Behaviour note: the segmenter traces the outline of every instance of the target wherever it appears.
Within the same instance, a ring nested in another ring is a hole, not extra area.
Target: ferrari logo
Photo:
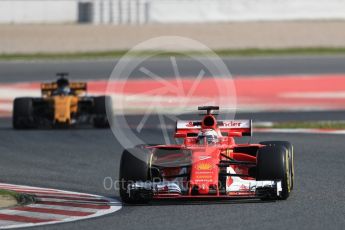
[[[210,170],[214,167],[209,163],[201,163],[197,165],[197,169],[200,170]]]

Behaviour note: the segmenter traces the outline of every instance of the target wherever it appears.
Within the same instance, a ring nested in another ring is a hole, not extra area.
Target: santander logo
[[[241,127],[242,122],[232,121],[228,121],[230,122],[224,122],[223,125],[225,127]]]

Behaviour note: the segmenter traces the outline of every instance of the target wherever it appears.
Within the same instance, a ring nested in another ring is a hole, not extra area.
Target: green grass
[[[107,52],[91,52],[69,53],[44,53],[22,54],[19,53],[15,54],[0,54],[0,60],[30,60],[53,59],[51,60],[58,59],[86,59],[107,58],[115,58],[123,56],[127,51],[111,51]]]
[[[313,48],[297,48],[275,49],[229,49],[213,50],[217,55],[225,57],[230,56],[270,56],[293,55],[345,55],[345,47],[328,47],[315,47]],[[0,54],[0,60],[26,60],[65,59],[92,59],[115,58],[119,58],[126,54],[128,50],[114,50],[116,51],[92,52],[62,53],[44,53],[22,54],[19,53],[15,54]],[[131,53],[131,56],[136,57],[151,55],[158,57],[179,56],[209,56],[213,53],[200,51],[201,52],[193,51],[178,52],[168,51],[142,51],[140,52]]]
[[[13,197],[17,200],[17,204],[21,205],[25,205],[36,202],[35,201],[35,196],[30,194],[21,193],[13,192],[15,191],[4,190],[0,189],[0,195],[8,196],[12,196]]]
[[[272,126],[266,127],[268,126],[254,126],[257,128],[265,128],[294,129],[302,128],[309,129],[345,129],[345,121],[329,121],[309,122],[299,122],[295,121],[297,122],[281,122],[273,123]]]
[[[10,196],[14,197],[18,202],[20,198],[20,194],[13,191],[3,190],[0,189],[0,195],[9,196]]]

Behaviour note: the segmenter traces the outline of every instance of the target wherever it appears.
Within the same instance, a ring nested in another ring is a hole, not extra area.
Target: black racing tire
[[[140,196],[140,194],[136,194],[136,196],[130,196],[127,190],[129,184],[135,182],[141,181],[142,182],[150,181],[150,173],[151,151],[147,149],[130,148],[132,149],[127,149],[123,151],[120,163],[119,181],[120,181],[119,191],[122,202],[130,204],[139,203],[146,203],[150,200],[145,196]]]
[[[290,190],[293,190],[294,184],[294,150],[293,146],[290,142],[286,141],[265,141],[259,143],[263,145],[274,146],[283,146],[286,148],[287,148],[289,156],[290,176]]]
[[[31,98],[17,98],[14,100],[13,107],[12,124],[14,129],[26,129],[35,128],[34,119],[34,110],[33,99]]]
[[[107,115],[107,111],[106,107],[109,106],[111,106],[110,101],[111,103],[111,98],[107,96],[101,96],[97,97],[94,97],[93,100],[93,112],[94,116],[93,121],[93,126],[96,128],[107,128],[110,126],[109,123]]]
[[[259,149],[257,153],[257,158],[256,181],[262,181],[267,180],[276,181],[281,180],[282,192],[278,197],[276,194],[274,196],[262,197],[263,200],[268,199],[275,199],[286,200],[289,196],[291,190],[290,189],[289,171],[290,171],[288,155],[288,150],[283,146],[269,146],[269,145]]]

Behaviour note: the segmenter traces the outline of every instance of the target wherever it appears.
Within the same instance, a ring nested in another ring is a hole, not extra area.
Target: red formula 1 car
[[[253,123],[249,120],[217,120],[212,111],[220,109],[215,106],[199,107],[199,110],[207,110],[206,114],[201,121],[177,121],[175,137],[183,141],[180,145],[149,145],[125,150],[122,155],[120,169],[120,195],[124,203],[141,203],[156,199],[175,199],[242,198],[252,198],[282,200],[287,199],[293,187],[294,178],[293,155],[293,146],[287,141],[269,141],[256,144],[235,144],[235,137],[251,136]]]

